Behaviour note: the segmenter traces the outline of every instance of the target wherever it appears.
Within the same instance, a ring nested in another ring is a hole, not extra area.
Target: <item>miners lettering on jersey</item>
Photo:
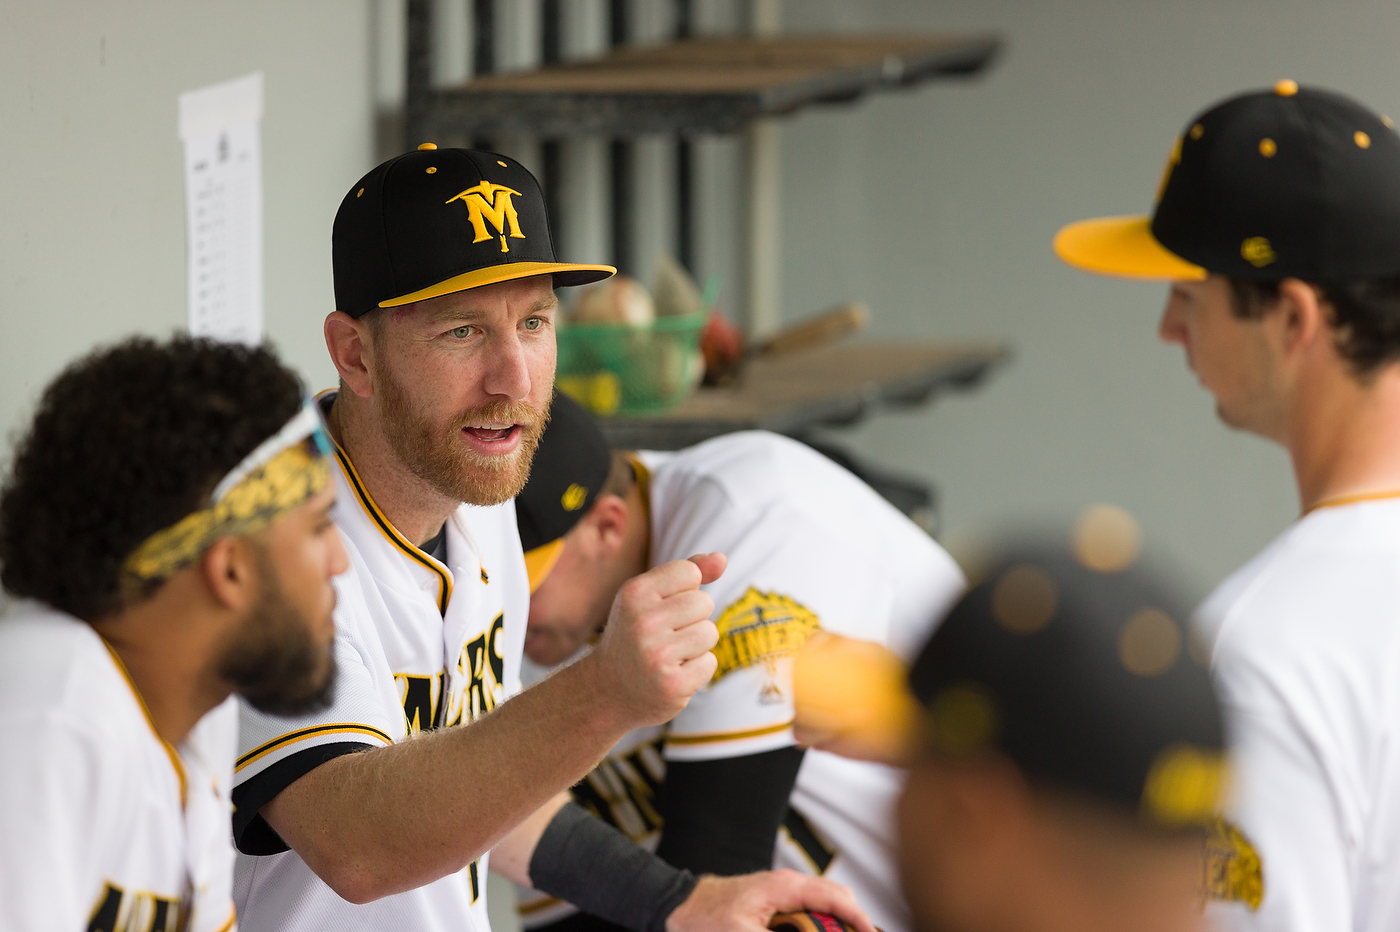
[[[395,674],[395,681],[399,688],[405,716],[408,736],[413,736],[436,727],[441,723],[439,717],[442,711],[442,698],[445,673],[440,673],[435,676],[400,674]]]
[[[663,821],[656,807],[656,798],[665,776],[666,764],[660,753],[665,736],[661,736],[628,752],[606,758],[570,791],[574,801],[635,841],[640,842],[661,828]]]
[[[453,669],[433,675],[395,674],[403,706],[407,731],[410,736],[445,725],[458,725],[474,721],[493,709],[505,698],[505,669],[503,652],[504,614],[499,613],[488,630],[464,645]]]
[[[760,697],[765,702],[782,702],[783,696],[775,677],[777,660],[790,656],[805,642],[809,634],[821,626],[815,614],[786,595],[770,592],[761,592],[751,585],[744,594],[721,613],[716,623],[720,638],[714,650],[718,663],[714,677],[716,681],[732,671],[762,663],[770,674]]]
[[[175,932],[187,928],[191,903],[156,896],[150,892],[136,891],[129,893],[109,882],[96,901],[86,932]]]
[[[449,204],[461,199],[469,211],[468,218],[473,227],[474,233],[473,244],[493,238],[487,229],[488,222],[499,238],[502,253],[509,252],[507,233],[512,238],[526,238],[520,229],[517,211],[512,202],[512,196],[522,196],[520,192],[503,185],[493,183],[483,180],[479,184],[464,190],[445,203]]]

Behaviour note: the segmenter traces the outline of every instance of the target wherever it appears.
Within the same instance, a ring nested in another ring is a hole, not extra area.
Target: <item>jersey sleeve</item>
[[[676,522],[695,530],[668,542],[665,552],[673,555],[720,550],[728,556],[728,567],[721,579],[707,588],[715,602],[720,639],[714,651],[719,662],[714,680],[694,696],[669,727],[663,753],[668,761],[699,761],[762,753],[795,744],[792,729],[794,710],[791,680],[791,655],[814,629],[823,628],[874,641],[884,641],[892,599],[884,576],[863,554],[847,552],[833,532],[779,501],[756,515],[740,514],[720,491],[703,483],[686,497],[686,507],[697,512]]]
[[[0,739],[5,749],[5,763],[0,768],[0,838],[5,839],[6,859],[0,874],[0,929],[83,929],[104,883],[95,866],[100,853],[93,849],[101,843],[98,814],[120,804],[120,792],[102,772],[103,750],[93,732],[50,716],[0,716]]]
[[[399,711],[400,704],[381,695],[372,672],[373,644],[360,637],[355,613],[343,597],[336,611],[337,632],[334,648],[337,668],[332,702],[326,709],[312,714],[289,718],[264,714],[240,702],[238,758],[235,765],[233,798],[233,824],[235,844],[242,853],[257,855],[275,854],[287,849],[285,844],[257,813],[290,784],[322,764],[344,754],[393,744],[404,732],[401,712],[396,719],[385,710]],[[337,586],[342,596],[347,589]]]
[[[1267,929],[1289,932],[1354,928],[1352,887],[1359,838],[1364,833],[1353,790],[1323,750],[1330,736],[1313,732],[1319,717],[1291,705],[1298,700],[1260,671],[1236,664],[1216,671],[1230,733],[1233,776],[1232,803],[1207,844],[1208,911],[1217,929],[1244,932]],[[1271,689],[1278,700],[1260,698]]]

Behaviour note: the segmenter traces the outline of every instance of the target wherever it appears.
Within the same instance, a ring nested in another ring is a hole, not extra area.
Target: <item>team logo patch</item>
[[[487,228],[488,222],[499,238],[502,253],[508,252],[507,235],[512,238],[526,238],[520,229],[517,211],[513,204],[512,196],[522,196],[519,191],[483,180],[478,184],[461,192],[445,203],[450,204],[458,200],[463,201],[469,212],[468,218],[474,229],[473,244],[493,239]]]
[[[771,592],[762,592],[751,586],[739,599],[723,610],[716,622],[719,633],[719,640],[714,650],[718,663],[714,681],[735,670],[764,663],[773,674],[778,659],[792,655],[821,624],[814,613],[787,596]],[[781,695],[771,677],[762,697],[767,701],[781,701]]]
[[[1220,901],[1244,903],[1251,911],[1257,911],[1263,899],[1264,885],[1262,862],[1251,842],[1237,826],[1220,817],[1206,842],[1206,893],[1209,898]]]
[[[584,505],[587,497],[587,490],[575,482],[566,489],[561,498],[561,506],[568,512],[576,511]]]
[[[1246,238],[1241,245],[1241,256],[1256,267],[1263,267],[1276,261],[1277,257],[1268,239],[1261,236]]]

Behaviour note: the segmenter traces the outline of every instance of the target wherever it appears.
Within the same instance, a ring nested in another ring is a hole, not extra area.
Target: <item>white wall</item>
[[[1400,118],[1400,77],[1394,48],[1400,39],[1400,5],[1390,0],[1348,0],[1324,4],[1293,0],[970,0],[849,2],[802,0],[785,4],[787,29],[995,29],[1007,38],[1005,57],[982,81],[940,84],[873,98],[853,107],[813,111],[784,124],[784,308],[792,317],[849,297],[869,301],[878,337],[1005,337],[1017,348],[1015,362],[978,393],[949,399],[922,413],[882,418],[846,436],[871,459],[933,478],[941,489],[950,536],[1014,519],[1065,517],[1089,502],[1108,500],[1127,507],[1141,519],[1150,537],[1178,558],[1198,594],[1240,564],[1297,514],[1287,459],[1275,447],[1221,427],[1177,349],[1159,345],[1154,333],[1166,287],[1101,279],[1064,268],[1051,253],[1051,236],[1063,222],[1104,214],[1147,212],[1172,139],[1195,112],[1239,89],[1265,87],[1284,77],[1335,87]]]
[[[262,127],[265,197],[265,304],[268,335],[314,388],[329,384],[332,373],[320,334],[320,321],[333,306],[330,270],[330,223],[337,205],[351,183],[372,165],[370,0],[0,0],[0,430],[8,434],[25,422],[39,390],[68,361],[96,344],[137,332],[165,336],[184,325],[186,312],[184,190],[176,104],[178,93],[259,70],[265,74],[265,115]]]

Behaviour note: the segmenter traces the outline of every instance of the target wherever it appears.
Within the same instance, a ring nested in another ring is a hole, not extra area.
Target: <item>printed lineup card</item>
[[[179,133],[184,145],[187,227],[188,327],[192,335],[255,345],[261,343],[263,331],[263,249],[260,126],[263,110],[263,75],[258,73],[179,95]]]

